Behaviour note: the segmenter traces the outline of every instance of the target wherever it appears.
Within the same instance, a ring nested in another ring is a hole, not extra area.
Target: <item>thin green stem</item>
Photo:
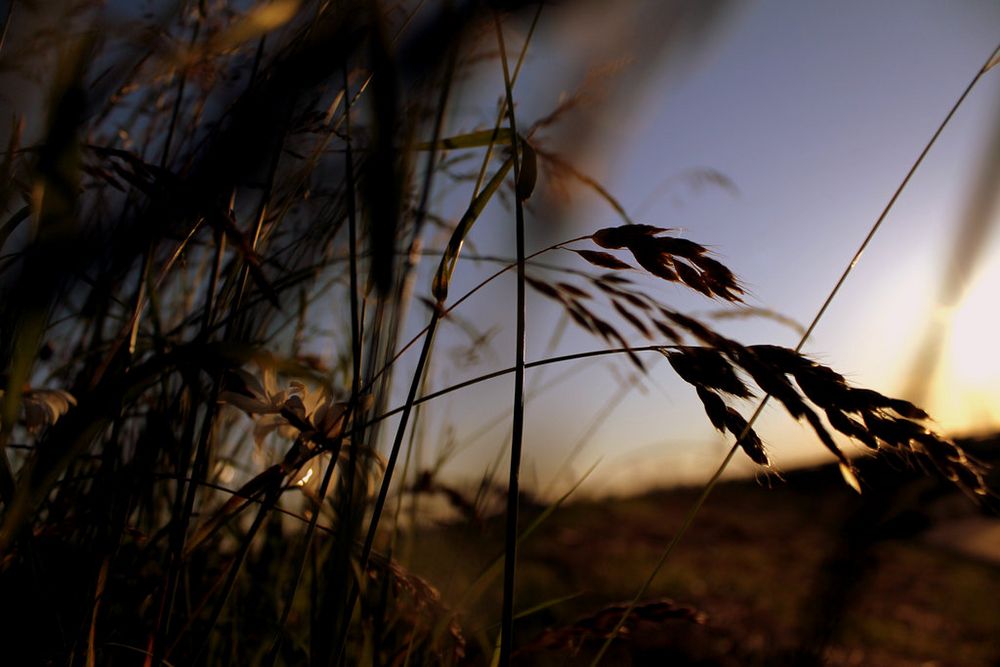
[[[507,264],[476,285],[449,306],[442,311],[441,316],[446,317],[465,301],[495,280],[509,271],[518,267],[518,262]],[[370,382],[372,382],[383,374],[407,351],[429,331],[430,324],[416,334],[396,352],[396,353],[374,377]],[[583,240],[589,239],[592,235],[585,235],[557,243],[537,251],[525,257],[525,263],[541,255],[569,244]]]
[[[598,349],[547,358],[525,363],[525,370],[549,365],[602,356],[609,356],[642,352],[659,352],[663,350],[676,348],[674,344],[656,344],[643,346],[610,348]],[[415,405],[434,400],[443,396],[486,381],[514,373],[516,369],[515,365],[466,380],[423,396],[414,400]],[[367,425],[378,422],[403,412],[406,408],[405,404],[374,417]]]
[[[525,252],[523,194],[520,187],[521,167],[519,156],[519,146],[511,80],[501,22],[499,16],[495,14],[494,18],[504,78],[509,127],[511,132],[513,170],[516,187],[515,206],[517,269],[516,304],[515,365],[510,463],[507,494],[503,594],[501,624],[499,664],[504,667],[510,664],[513,644],[514,596],[517,548],[519,496],[519,477],[523,445],[525,350],[526,341],[525,292]]]

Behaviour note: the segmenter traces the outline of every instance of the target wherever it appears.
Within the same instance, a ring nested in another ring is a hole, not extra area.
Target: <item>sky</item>
[[[655,3],[638,3],[637,14],[609,14],[599,3],[574,16],[566,5],[544,11],[515,95],[522,124],[544,115],[594,71],[606,72],[567,132],[553,127],[549,141],[607,187],[638,222],[679,229],[681,235],[709,246],[749,287],[748,305],[774,310],[807,325],[907,171],[1000,38],[1000,4],[993,2],[905,2],[761,2],[732,4],[703,24],[658,27]],[[984,76],[928,155],[806,346],[804,351],[860,385],[901,396],[922,335],[931,317],[950,323],[939,368],[924,402],[942,430],[955,434],[1000,427],[1000,359],[990,333],[1000,324],[992,293],[1000,282],[1000,235],[991,232],[964,299],[946,313],[934,306],[951,245],[1000,115],[1000,67]],[[540,491],[563,488],[599,460],[598,469],[583,488],[595,494],[650,485],[704,482],[724,456],[728,444],[711,429],[691,388],[676,380],[664,361],[649,356],[650,372],[641,379],[623,360],[579,362],[528,374],[529,389],[571,374],[535,396],[528,404],[523,478]],[[439,448],[463,442],[445,469],[457,475],[479,472],[506,445],[511,382],[504,378],[469,389],[428,416],[425,426]],[[455,326],[440,341],[447,353],[435,366],[436,387],[512,364],[513,280],[500,280],[456,314],[492,334],[492,349],[477,366],[459,364],[462,337]],[[528,251],[621,222],[598,197],[577,189],[558,220],[547,205],[543,173],[529,225]],[[779,470],[830,459],[812,435],[772,404],[758,424]],[[717,329],[745,343],[771,343],[792,347],[799,341],[795,330],[769,320],[716,320]],[[470,238],[475,250],[511,254],[510,213],[495,205]],[[539,298],[528,315],[528,360],[545,357],[559,315]],[[689,313],[706,315],[719,305],[670,285],[657,287],[659,296]],[[556,354],[602,347],[602,343],[570,327],[553,349]],[[492,101],[502,89],[497,72],[486,72],[467,85]],[[470,105],[454,113],[453,132],[490,122]],[[470,286],[494,267],[463,264],[456,281]],[[710,172],[722,175],[731,187],[711,186],[691,175]],[[754,467],[738,456],[732,474],[754,474]],[[499,425],[473,442],[470,437],[496,416]],[[652,36],[634,37],[639,25],[653,26]],[[512,52],[526,26],[510,35]],[[561,253],[558,262],[584,269]]]
[[[637,222],[676,229],[677,234],[709,246],[748,286],[747,303],[808,325],[897,186],[960,94],[1000,41],[1000,4],[994,0],[889,0],[713,2],[615,2],[593,0],[545,4],[514,94],[521,128],[547,115],[567,97],[582,92],[582,104],[531,139],[559,154],[605,185]],[[1000,66],[986,74],[946,127],[805,347],[810,356],[837,369],[858,385],[906,398],[921,338],[934,320],[945,326],[940,363],[921,401],[944,432],[958,434],[1000,428],[1000,355],[992,339],[999,323],[994,292],[1000,283],[1000,233],[988,233],[965,293],[947,309],[936,304],[957,231],[989,163],[986,156],[1000,128],[1000,72]],[[645,357],[649,373],[640,374],[622,358],[585,360],[529,371],[523,480],[535,492],[556,493],[598,464],[582,491],[596,494],[707,480],[731,444],[711,428],[694,394],[655,353]],[[448,476],[477,478],[488,465],[507,462],[512,382],[509,376],[477,385],[430,404],[419,420],[422,467],[442,456]],[[514,280],[508,275],[481,291],[441,326],[430,389],[438,389],[514,363]],[[566,200],[543,165],[528,216],[528,252],[622,222],[606,203],[583,188],[570,186]],[[719,304],[672,285],[649,282],[657,297],[685,312],[708,319],[723,333],[742,342],[796,346],[797,331],[768,319],[711,320]],[[456,133],[492,126],[504,82],[496,59],[485,59],[456,90],[446,131]],[[455,297],[494,271],[497,264],[469,260],[476,254],[513,256],[513,215],[493,202],[470,237],[451,291]],[[604,343],[570,325],[564,329],[552,303],[529,293],[527,359],[604,348]],[[778,471],[831,459],[813,435],[770,404],[757,425]],[[457,221],[468,198],[467,182],[434,203],[443,217]],[[510,54],[517,53],[527,31],[530,12],[504,25]],[[412,351],[401,360],[394,403],[400,403],[417,356]],[[588,268],[567,252],[552,252],[543,261],[579,269]],[[762,474],[743,456],[735,457],[731,475]],[[413,307],[409,330],[413,334],[426,323],[426,313]],[[417,284],[428,288],[435,261],[427,261]],[[482,51],[494,54],[491,32],[483,32]],[[443,231],[427,245],[439,249],[448,239]],[[113,2],[115,11],[140,6]]]

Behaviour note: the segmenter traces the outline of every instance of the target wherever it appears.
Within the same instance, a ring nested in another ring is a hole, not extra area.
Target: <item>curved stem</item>
[[[460,305],[490,283],[512,269],[517,268],[518,262],[507,264],[479,283],[441,312],[440,317],[444,318]],[[381,370],[374,374],[366,389],[372,385],[374,381],[386,372],[394,363],[430,330],[432,325],[428,324],[399,349],[393,357],[388,360]],[[568,240],[557,243],[537,251],[525,257],[524,262],[528,261],[553,250],[559,249],[568,244],[588,239],[592,236],[588,234]]]
[[[595,357],[642,352],[651,352],[677,348],[675,344],[662,344],[633,347],[623,347],[592,350],[547,358],[525,363],[525,369],[529,369],[554,364]],[[515,372],[516,367],[512,366],[472,378],[420,397],[413,401],[414,405],[418,405],[471,386]],[[407,408],[403,405],[375,417],[363,426],[366,427],[400,413]]]

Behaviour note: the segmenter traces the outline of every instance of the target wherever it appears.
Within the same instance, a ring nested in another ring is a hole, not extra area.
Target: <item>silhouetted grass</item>
[[[742,283],[701,244],[654,225],[635,224],[605,188],[545,145],[544,134],[573,104],[566,103],[532,125],[519,116],[516,83],[543,7],[519,2],[404,3],[276,1],[165,4],[141,19],[119,20],[86,1],[60,4],[58,21],[33,3],[9,3],[0,44],[0,72],[41,72],[46,102],[14,122],[3,159],[0,285],[0,600],[0,635],[20,664],[410,664],[507,663],[542,649],[575,650],[598,643],[670,622],[703,623],[699,610],[663,598],[606,605],[536,640],[515,636],[516,621],[555,607],[576,591],[522,605],[516,554],[522,541],[557,545],[556,533],[537,534],[576,489],[542,507],[519,486],[527,369],[590,357],[615,355],[645,373],[649,358],[664,354],[677,375],[694,388],[713,427],[734,437],[737,447],[763,468],[771,461],[737,399],[773,395],[793,418],[807,421],[856,489],[855,467],[830,432],[935,468],[971,495],[986,494],[985,470],[957,444],[932,430],[928,415],[908,402],[849,385],[841,375],[789,348],[741,345],[661,300],[650,286],[655,278],[724,303],[741,303]],[[513,373],[509,482],[497,485],[493,468],[473,493],[416,464],[418,408],[470,385]],[[508,308],[516,343],[513,366],[429,393],[426,381],[439,324],[484,285],[510,272],[516,274],[517,300]],[[494,506],[505,506],[502,540],[482,544],[467,536],[480,570],[448,597],[397,557],[397,549],[417,549],[425,521],[416,498],[437,495],[474,525],[488,525]],[[529,254],[523,232],[539,174],[578,181],[596,192],[624,222]],[[456,83],[478,60],[476,38],[495,31],[504,84],[495,126],[451,134],[447,128]],[[511,192],[516,257],[464,295],[450,293],[470,231]],[[525,359],[526,287],[548,298],[566,317],[608,348],[532,361]],[[453,213],[433,211],[444,179],[470,189],[428,285],[419,278],[429,227]],[[532,17],[511,69],[506,25]],[[450,157],[475,150],[480,165],[456,179]],[[397,372],[402,352],[421,345],[413,374]],[[479,603],[489,610],[478,628],[460,622]],[[409,342],[400,337],[413,320],[428,324]],[[392,402],[396,385],[409,388],[401,405]],[[413,503],[409,526],[402,524],[404,500]]]

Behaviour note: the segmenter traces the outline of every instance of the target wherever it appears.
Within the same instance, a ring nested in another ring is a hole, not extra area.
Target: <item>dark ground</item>
[[[868,459],[858,462],[865,494],[859,496],[845,484],[834,466],[794,471],[766,487],[752,480],[720,484],[645,598],[650,601],[666,598],[682,606],[679,619],[662,619],[663,604],[646,607],[647,617],[610,651],[605,664],[640,665],[908,665],[971,666],[1000,665],[1000,520],[940,479],[897,462]],[[570,596],[522,618],[516,627],[521,665],[586,665],[600,643],[598,628],[615,614],[592,617],[607,605],[628,600],[650,572],[699,489],[673,489],[628,498],[572,503],[561,508],[526,542],[520,552],[517,608],[525,610]],[[491,520],[480,526],[455,524],[422,530],[411,544],[410,566],[440,589],[446,603],[456,607],[478,573],[501,550],[501,521]],[[491,636],[500,604],[495,584],[461,618],[471,664],[486,663],[475,639]],[[972,444],[987,459],[997,444],[995,439]]]

